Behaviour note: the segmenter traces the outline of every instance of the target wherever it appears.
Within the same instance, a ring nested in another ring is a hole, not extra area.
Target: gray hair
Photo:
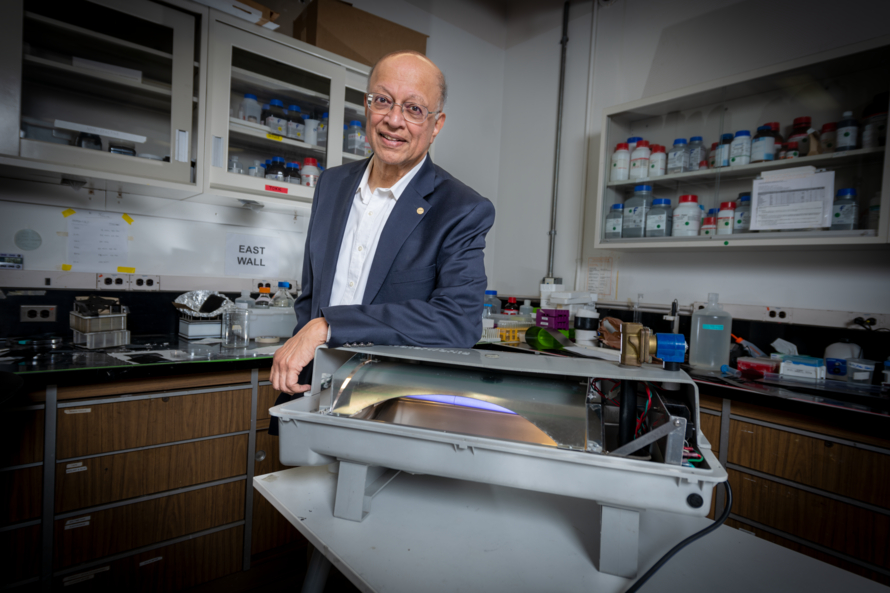
[[[387,54],[381,57],[372,68],[368,78],[368,84],[370,87],[370,83],[378,66],[386,59],[399,55],[412,55],[420,57],[427,61],[435,67],[438,73],[437,77],[440,96],[438,106],[439,111],[443,111],[447,96],[447,86],[444,74],[429,58],[422,53],[414,50],[399,50]],[[371,92],[369,87],[368,92]]]

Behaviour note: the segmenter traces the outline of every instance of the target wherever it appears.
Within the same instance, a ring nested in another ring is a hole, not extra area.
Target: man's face
[[[414,166],[427,151],[444,123],[445,115],[430,115],[421,125],[405,121],[400,106],[395,106],[387,115],[371,112],[366,108],[368,141],[376,158],[383,164],[402,167]],[[409,55],[397,55],[386,60],[378,65],[369,86],[370,92],[386,94],[399,104],[410,102],[427,107],[432,112],[437,111],[439,98],[438,71],[431,63],[417,56]]]

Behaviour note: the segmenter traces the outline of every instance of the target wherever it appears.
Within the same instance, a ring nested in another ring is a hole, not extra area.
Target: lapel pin
[[[423,214],[424,212],[424,208],[420,207],[421,208],[417,208],[417,214]]]

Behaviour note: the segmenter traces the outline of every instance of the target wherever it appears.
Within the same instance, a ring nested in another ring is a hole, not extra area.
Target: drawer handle
[[[827,448],[832,448],[834,443],[829,441],[824,441],[824,446]]]
[[[165,403],[169,402],[170,398],[171,397],[163,397],[162,396],[161,401]]]
[[[257,451],[255,455],[255,459],[257,462],[261,462],[265,460],[266,456],[266,455],[265,451],[261,450]]]

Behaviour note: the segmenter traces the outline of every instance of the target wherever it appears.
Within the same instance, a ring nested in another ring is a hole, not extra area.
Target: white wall
[[[730,253],[678,252],[650,253],[594,251],[593,239],[598,219],[595,209],[602,112],[607,107],[712,80],[887,34],[890,17],[890,4],[884,0],[851,0],[842,6],[830,1],[803,2],[756,0],[670,0],[619,0],[612,5],[598,7],[592,93],[589,106],[590,126],[587,194],[584,215],[584,247],[577,277],[579,287],[585,285],[587,257],[614,255],[618,264],[617,297],[622,300],[644,293],[646,302],[669,302],[676,297],[682,304],[705,300],[708,292],[722,292],[729,303],[890,313],[890,261],[884,249],[839,251],[787,250]],[[828,25],[838,13],[868,15],[848,27]]]

